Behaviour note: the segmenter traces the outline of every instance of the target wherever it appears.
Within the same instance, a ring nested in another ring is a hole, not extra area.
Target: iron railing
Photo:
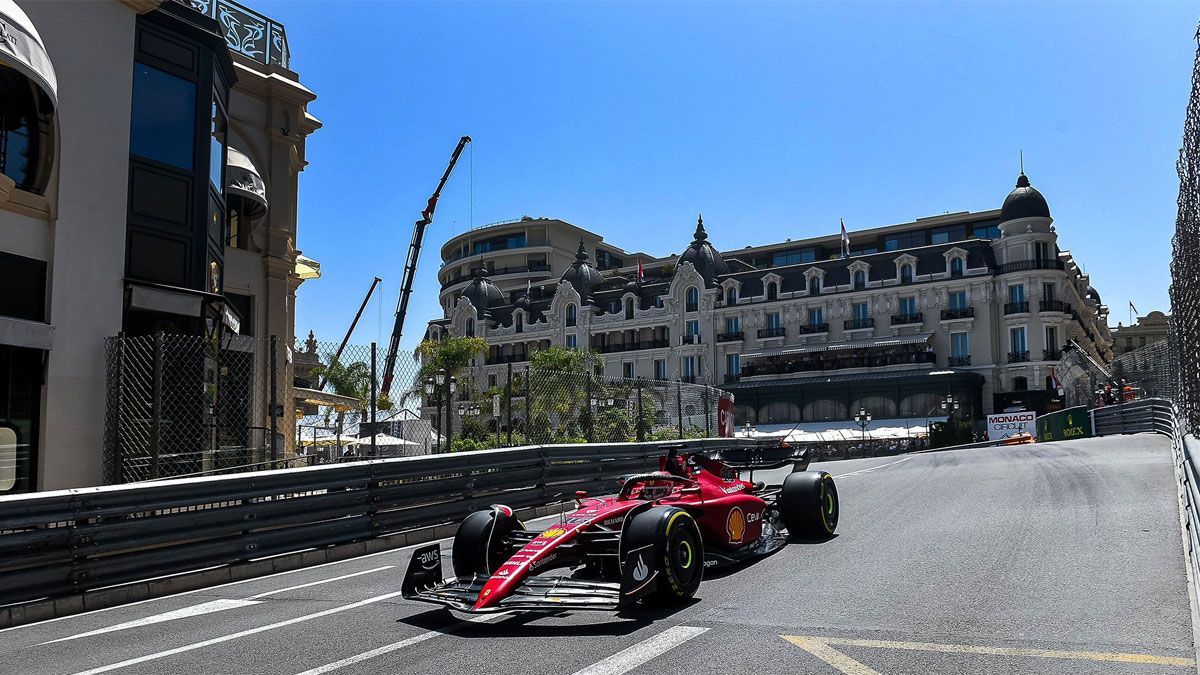
[[[963,307],[961,308],[954,308],[941,310],[940,317],[942,321],[958,319],[973,318],[974,316],[974,307]]]

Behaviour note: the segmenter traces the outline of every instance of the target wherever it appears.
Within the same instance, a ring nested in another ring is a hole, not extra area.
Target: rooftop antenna
[[[1020,173],[1023,174],[1023,150],[1019,150]]]

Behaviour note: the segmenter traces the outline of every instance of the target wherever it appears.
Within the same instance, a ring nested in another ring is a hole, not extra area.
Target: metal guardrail
[[[1157,433],[1170,437],[1179,481],[1179,490],[1183,514],[1190,575],[1194,586],[1200,579],[1200,477],[1193,452],[1194,437],[1189,438],[1182,416],[1171,401],[1164,399],[1145,399],[1139,401],[1097,408],[1091,411],[1094,434],[1098,436],[1135,433]]]
[[[610,443],[539,446],[371,461],[213,477],[170,480],[0,497],[0,605],[63,596],[109,586],[314,548],[366,540],[401,531],[454,522],[473,511],[500,502],[519,509],[571,498],[578,489],[600,494],[613,492],[617,477],[657,468],[662,443]],[[753,440],[724,438],[687,441],[690,447],[754,446]]]

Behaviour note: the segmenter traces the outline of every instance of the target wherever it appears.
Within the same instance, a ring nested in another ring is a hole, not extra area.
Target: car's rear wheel
[[[778,503],[781,519],[792,536],[811,537],[828,537],[833,535],[837,527],[840,510],[837,490],[832,476],[825,471],[803,471],[789,474],[784,481]]]
[[[698,589],[703,578],[704,560],[704,547],[699,528],[691,514],[681,508],[659,506],[634,515],[623,535],[622,550],[629,551],[648,546],[663,575],[649,599],[666,604],[678,604],[692,597]]]
[[[452,552],[453,568],[458,579],[468,579],[477,575],[490,575],[507,560],[511,547],[508,543],[508,535],[524,527],[508,506],[494,506],[493,508],[472,513],[463,520],[454,538]]]

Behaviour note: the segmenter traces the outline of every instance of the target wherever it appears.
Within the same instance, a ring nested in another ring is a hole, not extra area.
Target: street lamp
[[[860,427],[862,434],[862,439],[865,444],[865,439],[866,429],[872,420],[872,416],[864,408],[860,408],[860,410],[854,419]]]
[[[747,420],[745,424],[743,429],[743,433],[745,437],[750,438],[756,433],[756,428]]]

